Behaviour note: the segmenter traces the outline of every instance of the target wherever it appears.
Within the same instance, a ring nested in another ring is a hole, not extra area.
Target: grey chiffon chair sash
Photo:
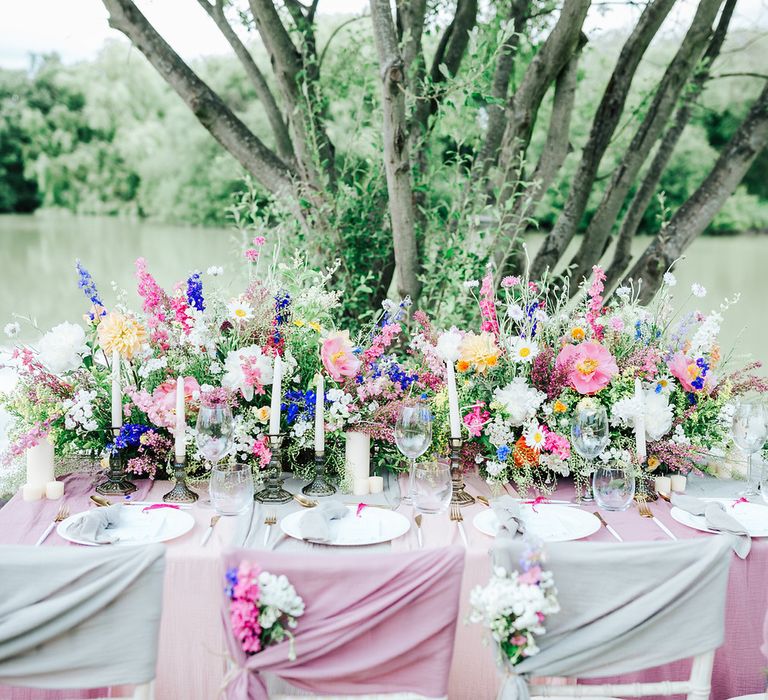
[[[524,660],[513,669],[505,669],[505,680],[499,697],[505,700],[525,700],[529,696],[525,678],[535,675],[595,678],[633,672],[714,650],[722,644],[724,633],[724,611],[732,544],[731,537],[720,536],[686,541],[614,544],[604,543],[561,543],[546,545],[546,568],[553,572],[561,611],[547,618],[545,634],[538,638],[539,653]],[[497,541],[493,551],[494,565],[510,570],[518,568],[527,543],[507,538]]]
[[[154,680],[162,602],[165,548],[161,544],[136,547],[103,547],[93,548],[0,546],[0,684],[41,688],[93,688],[125,684],[141,684]]]

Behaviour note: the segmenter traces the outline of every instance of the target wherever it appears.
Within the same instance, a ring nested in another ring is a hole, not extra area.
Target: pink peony
[[[176,380],[169,380],[158,386],[152,393],[152,409],[147,411],[150,418],[155,424],[164,427],[173,428],[175,424]],[[199,396],[200,388],[199,384],[194,377],[184,377],[184,384],[185,402],[188,403]]]
[[[556,368],[569,367],[568,378],[570,386],[581,394],[594,394],[606,387],[618,370],[615,360],[608,350],[597,342],[586,342],[575,346],[568,344],[563,347],[558,356],[556,362]]]
[[[339,381],[344,377],[351,377],[357,374],[361,365],[360,361],[353,353],[348,331],[333,333],[324,339],[321,348],[321,359],[326,370],[334,380]]]
[[[667,363],[670,372],[681,384],[685,391],[694,393],[698,389],[692,384],[700,377],[702,370],[697,364],[696,361],[689,358],[682,352],[677,352]]]

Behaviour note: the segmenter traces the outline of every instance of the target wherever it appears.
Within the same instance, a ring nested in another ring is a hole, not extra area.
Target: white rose
[[[45,334],[38,344],[38,350],[41,361],[53,374],[60,374],[74,370],[81,366],[83,357],[89,355],[90,351],[85,341],[85,332],[80,325],[65,322],[58,325]]]
[[[494,393],[494,400],[501,405],[509,417],[510,424],[514,426],[521,426],[533,417],[546,397],[543,393],[529,386],[524,378],[517,377],[505,387],[496,389]]]

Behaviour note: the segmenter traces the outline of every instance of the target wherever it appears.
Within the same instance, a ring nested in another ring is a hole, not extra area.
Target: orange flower
[[[652,455],[653,456],[648,457],[647,462],[648,471],[653,471],[660,466],[661,462],[657,457]]]
[[[563,413],[567,411],[567,405],[558,399],[553,406],[553,411],[556,413]]]
[[[529,447],[523,435],[515,443],[513,456],[515,466],[519,468],[523,468],[527,466],[532,467],[538,465],[539,459],[539,453],[530,447]]]

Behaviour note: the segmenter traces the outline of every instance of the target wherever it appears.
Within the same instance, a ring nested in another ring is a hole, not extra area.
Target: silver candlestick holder
[[[316,452],[314,460],[315,464],[315,475],[313,481],[309,484],[302,488],[302,493],[308,496],[320,497],[325,496],[331,496],[336,492],[336,488],[328,482],[325,472],[325,452]]]
[[[460,457],[463,442],[461,438],[449,438],[452,491],[451,503],[461,506],[467,506],[475,503],[474,497],[467,493],[465,489],[463,473]]]
[[[282,442],[285,434],[268,434],[271,453],[270,463],[267,468],[268,472],[263,489],[254,495],[254,499],[262,503],[286,503],[292,500],[292,494],[283,488],[282,469]]]
[[[193,503],[198,500],[198,494],[193,491],[187,486],[186,477],[186,457],[176,455],[174,461],[173,472],[175,483],[171,491],[170,491],[163,496],[163,501],[171,503]]]
[[[121,451],[117,450],[113,450],[110,454],[109,459],[109,469],[107,473],[107,479],[103,482],[96,486],[96,492],[105,495],[126,495],[137,490],[137,486],[127,478],[124,466],[124,460]],[[111,432],[114,444],[121,431],[121,427],[112,427]]]

